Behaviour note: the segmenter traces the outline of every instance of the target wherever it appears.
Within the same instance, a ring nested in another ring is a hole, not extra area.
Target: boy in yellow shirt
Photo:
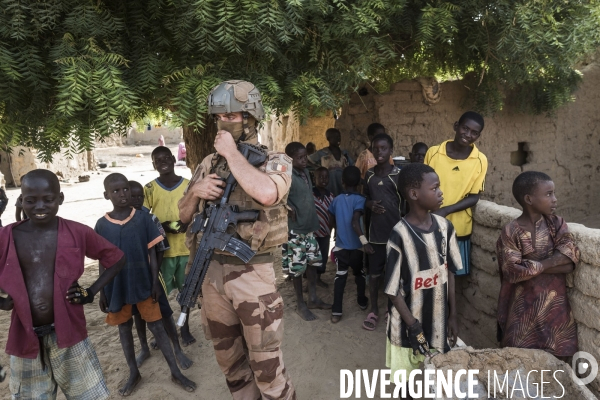
[[[167,239],[170,245],[170,249],[166,250],[160,268],[164,278],[167,290],[167,295],[176,288],[181,289],[185,279],[185,269],[189,256],[189,251],[185,245],[185,233],[187,226],[179,221],[179,210],[177,204],[182,197],[189,180],[175,174],[174,169],[175,159],[168,147],[158,146],[153,151],[151,155],[154,168],[160,173],[159,177],[145,185],[144,192],[145,199],[143,207],[154,215],[160,220],[167,235]]]
[[[454,123],[455,138],[429,148],[425,157],[425,163],[433,168],[440,178],[441,189],[444,194],[443,206],[434,213],[450,220],[455,228],[464,268],[456,272],[457,276],[470,274],[470,254],[472,226],[472,207],[476,205],[485,186],[485,177],[488,166],[487,158],[473,143],[479,138],[484,126],[484,118],[479,114],[471,110],[462,115],[458,121]]]

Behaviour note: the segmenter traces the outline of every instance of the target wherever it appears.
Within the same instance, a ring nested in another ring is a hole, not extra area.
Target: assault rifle
[[[199,244],[189,273],[181,291],[176,298],[182,309],[177,324],[181,328],[184,324],[190,309],[195,305],[215,249],[227,252],[239,258],[247,264],[256,253],[246,243],[234,237],[235,227],[239,222],[256,222],[260,212],[256,210],[249,210],[239,211],[238,206],[228,204],[229,196],[238,183],[231,172],[227,179],[224,193],[219,203],[211,204],[205,209],[205,213],[199,213],[192,222],[191,232],[195,234],[201,232],[203,235]],[[260,147],[240,142],[238,149],[253,167],[263,165],[267,158],[266,152]]]

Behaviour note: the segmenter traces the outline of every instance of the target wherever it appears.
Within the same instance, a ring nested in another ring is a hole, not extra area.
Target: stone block
[[[478,223],[485,226],[501,229],[507,224],[518,217],[522,212],[516,208],[499,205],[490,201],[480,200],[474,209],[474,220]]]
[[[399,112],[406,113],[422,113],[426,112],[430,110],[430,106],[425,104],[421,96],[417,96],[415,95],[410,103],[406,103],[396,104],[396,108]]]
[[[581,259],[585,262],[600,267],[600,229],[594,229],[588,228],[580,224],[573,223],[569,223],[569,229],[573,234],[578,245],[581,251]]]
[[[476,268],[471,269],[471,274],[469,280],[478,287],[481,292],[478,296],[482,297],[488,297],[497,301],[500,292],[501,282],[499,276],[495,276],[491,275],[484,271]]]
[[[583,324],[590,328],[600,331],[600,299],[593,297],[587,296],[575,288],[568,290],[569,301],[573,312],[574,317],[577,321],[579,325]]]
[[[584,262],[581,262],[575,269],[573,273],[568,275],[573,275],[573,284],[579,291],[588,296],[596,298],[600,298],[600,267],[595,266]]]
[[[497,257],[495,252],[491,252],[484,249],[477,245],[472,245],[471,252],[471,262],[473,267],[484,271],[493,276],[499,276]]]
[[[490,227],[477,223],[473,223],[473,230],[471,238],[472,244],[480,247],[484,250],[492,253],[496,253],[496,243],[500,235],[500,229],[494,227]]]

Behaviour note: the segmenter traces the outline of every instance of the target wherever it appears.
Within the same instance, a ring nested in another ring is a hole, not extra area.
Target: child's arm
[[[404,299],[401,295],[395,296],[387,294],[398,311],[402,319],[408,325],[408,335],[414,355],[418,352],[424,355],[431,356],[427,342],[420,322],[413,316]]]
[[[157,256],[155,246],[149,249],[150,263],[150,267],[152,278],[152,282],[153,282],[151,295],[154,302],[157,302],[160,295],[160,285],[158,277],[158,272],[159,268],[157,260]]]
[[[358,210],[354,211],[352,221],[352,227],[354,231],[361,240],[363,247],[364,251],[368,254],[373,254],[374,251],[370,243],[366,242],[365,244],[366,239],[364,236],[360,222],[360,218],[363,212]]]
[[[74,282],[67,291],[67,299],[72,304],[84,304],[91,303],[97,293],[113,279],[120,271],[126,263],[126,258],[124,254],[122,258],[109,268],[104,268],[99,262],[99,271],[100,275],[96,281],[87,289],[83,289],[78,282]],[[103,290],[101,296],[101,301],[103,296]],[[102,303],[101,305],[101,311],[102,309]]]
[[[471,208],[477,204],[480,199],[480,193],[476,194],[470,194],[458,202],[452,205],[442,207],[436,211],[434,213],[443,217],[446,217],[451,214]]]
[[[328,211],[328,217],[329,215],[328,222],[328,223],[330,230],[334,229],[336,226],[336,222],[335,217],[332,213]]]
[[[159,251],[157,248],[157,246],[155,246],[156,252],[156,256],[158,268],[160,269],[160,264],[161,266],[164,256],[164,251]]]
[[[454,273],[448,272],[448,304],[449,308],[448,323],[448,334],[450,347],[455,347],[458,335],[458,327],[456,315],[455,298],[455,278]]]

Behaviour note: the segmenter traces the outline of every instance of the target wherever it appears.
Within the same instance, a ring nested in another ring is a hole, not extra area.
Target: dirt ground
[[[330,399],[339,398],[340,384],[340,369],[368,369],[385,368],[385,329],[382,319],[376,331],[369,332],[360,327],[367,313],[360,310],[356,302],[356,289],[353,278],[349,276],[344,305],[344,316],[341,322],[334,325],[329,322],[329,311],[315,310],[318,320],[305,323],[295,312],[295,298],[291,282],[283,281],[281,270],[276,268],[278,287],[285,301],[285,334],[282,348],[286,367],[296,388],[299,399]],[[201,328],[199,311],[195,310],[191,316],[191,329],[198,341],[184,350],[195,364],[184,373],[198,384],[197,390],[190,394],[171,383],[166,363],[158,351],[153,351],[150,359],[141,367],[142,380],[131,399],[231,399],[223,376],[216,362],[211,344],[205,340]],[[93,173],[89,182],[81,183],[62,183],[62,189],[66,199],[59,212],[59,216],[77,221],[93,227],[98,219],[110,208],[110,203],[103,198],[102,180],[109,172],[119,172],[144,184],[158,176],[152,167],[150,159],[151,146],[127,147],[96,149],[97,158],[110,165],[115,160],[119,166],[106,168]],[[117,328],[104,324],[105,315],[99,310],[97,302],[85,306],[89,335],[99,357],[112,398],[119,398],[117,390],[126,381],[128,369],[120,345]],[[328,302],[333,302],[333,281],[336,267],[329,262],[324,279],[329,285],[329,289],[318,289],[319,295]],[[3,216],[2,221],[4,225],[15,221],[14,203],[20,192],[16,189],[8,189],[10,204]],[[91,284],[98,275],[97,263],[89,260],[80,283],[85,286]],[[0,313],[0,345],[5,346],[9,325],[10,313]],[[10,398],[8,379],[0,385],[0,397]],[[187,167],[176,167],[176,173],[188,178],[192,175]],[[7,366],[9,362],[8,355],[1,353],[0,364]],[[169,299],[174,310],[179,309],[175,300],[173,296]],[[379,300],[380,310],[387,302],[381,294]],[[143,154],[139,159],[135,154]]]

